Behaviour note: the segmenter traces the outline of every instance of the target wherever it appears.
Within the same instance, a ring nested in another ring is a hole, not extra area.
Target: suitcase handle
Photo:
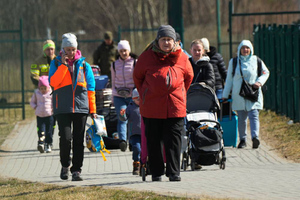
[[[228,100],[224,100],[229,103],[229,119],[231,122],[232,116],[232,99],[226,99]],[[222,98],[220,101],[221,106],[220,113],[220,121],[222,121],[223,115],[223,105],[224,101]]]

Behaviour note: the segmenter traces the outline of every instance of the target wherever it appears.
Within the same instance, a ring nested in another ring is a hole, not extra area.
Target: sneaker
[[[60,178],[63,180],[67,180],[69,175],[69,168],[67,167],[62,167],[60,175]]]
[[[169,177],[169,181],[181,181],[181,177],[178,175],[172,175]]]
[[[133,170],[132,174],[135,175],[139,175],[140,162],[136,161],[134,162],[133,163]]]
[[[125,152],[127,148],[127,144],[126,141],[122,140],[119,145],[119,149],[120,148],[122,152]]]
[[[46,153],[51,153],[52,149],[51,147],[53,146],[50,144],[46,144],[45,149]]]
[[[80,175],[82,174],[78,171],[76,171],[72,173],[72,181],[83,181],[83,180]]]
[[[161,176],[152,176],[152,181],[161,181],[161,179],[162,181]]]
[[[195,163],[195,169],[198,170],[202,169],[202,166],[199,164]]]
[[[246,141],[245,140],[241,140],[238,146],[238,148],[244,148],[248,145],[246,145]]]
[[[38,144],[37,149],[39,151],[41,152],[39,153],[44,153],[44,144]]]
[[[257,149],[259,147],[260,143],[259,139],[257,138],[253,138],[252,143],[253,141],[253,146],[252,147],[253,149]]]

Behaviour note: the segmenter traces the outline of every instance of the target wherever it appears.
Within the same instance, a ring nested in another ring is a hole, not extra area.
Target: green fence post
[[[21,18],[20,21],[20,28],[19,32],[20,38],[20,53],[21,69],[21,83],[22,99],[22,118],[24,121],[25,117],[25,97],[24,80],[24,64],[23,47],[23,23]]]
[[[299,96],[300,94],[300,78],[299,80],[300,74],[300,69],[299,71],[300,64],[299,60],[300,50],[300,41],[299,39],[300,31],[298,27],[294,27],[294,29],[292,32],[292,37],[293,43],[292,41],[293,47],[293,57],[294,63],[293,61],[294,80],[294,93],[295,111],[295,115],[294,120],[295,122],[299,122],[300,120],[300,104],[299,106],[300,100]]]
[[[122,40],[121,39],[121,33],[122,29],[121,31],[121,25],[118,25],[118,41]]]
[[[283,81],[281,66],[281,39],[282,25],[279,25],[276,29],[275,37],[275,41],[276,59],[276,74],[277,78],[276,89],[277,93],[276,100],[277,98],[276,113],[278,113],[283,114],[282,101],[282,94],[281,96],[282,90],[282,79]]]
[[[293,80],[293,71],[292,60],[293,62],[292,55],[292,32],[292,28],[287,26],[286,27],[286,35],[285,33],[286,46],[285,51],[286,49],[286,69],[287,91],[287,117],[294,119],[294,101]]]
[[[276,24],[273,24],[273,25],[269,27],[270,41],[270,49],[269,47],[270,53],[270,57],[269,62],[267,66],[270,72],[270,76],[269,79],[266,84],[267,84],[268,91],[267,95],[271,96],[270,97],[270,106],[271,110],[275,110],[276,109],[277,99],[273,97],[276,97],[276,74],[275,55],[275,48],[276,50],[275,43],[275,35]]]
[[[229,33],[229,55],[230,57],[228,58],[232,58],[232,11],[233,13],[232,5],[232,1],[229,1],[229,31],[228,29]]]
[[[217,14],[216,18],[217,16],[217,42],[218,52],[221,54],[222,53],[221,48],[221,26],[220,22],[221,24],[220,15],[220,1],[218,0],[216,0],[217,11],[216,15]]]

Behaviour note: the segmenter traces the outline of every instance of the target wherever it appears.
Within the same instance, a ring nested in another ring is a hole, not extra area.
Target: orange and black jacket
[[[67,66],[61,63],[61,58],[59,55],[57,58],[51,61],[49,73],[49,81],[50,85],[54,88],[53,93],[53,111],[54,115],[58,114],[73,113],[96,113],[95,94],[95,81],[93,73],[89,63],[84,61],[85,57],[81,57],[74,62],[73,66],[71,66]],[[71,67],[72,67],[73,71],[73,76],[70,71]]]

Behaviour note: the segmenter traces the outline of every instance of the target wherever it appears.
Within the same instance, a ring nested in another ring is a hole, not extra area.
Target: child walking
[[[129,125],[130,137],[129,142],[132,146],[132,151],[133,151],[132,155],[133,163],[133,170],[132,174],[135,175],[139,175],[140,162],[141,146],[141,117],[139,107],[139,94],[137,90],[138,89],[134,89],[132,93],[132,100],[129,104],[126,109],[121,109],[120,112],[120,121],[124,121],[128,120]]]
[[[33,96],[32,96],[30,104],[33,109],[35,109],[35,113],[37,117],[37,126],[38,140],[38,144],[37,149],[42,153],[46,152],[49,153],[52,151],[53,135],[53,127],[54,119],[53,121],[52,100],[52,94],[51,96],[52,91],[50,85],[49,86],[48,76],[41,76],[39,79],[38,88],[34,92]]]

